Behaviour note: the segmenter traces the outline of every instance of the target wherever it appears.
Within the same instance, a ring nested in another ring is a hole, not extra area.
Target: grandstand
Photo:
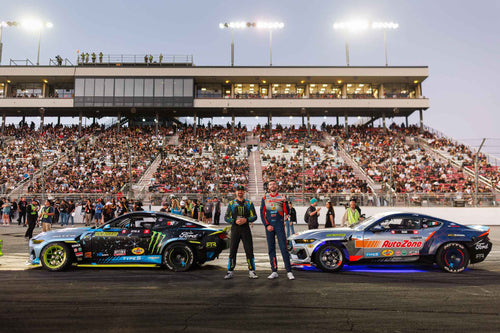
[[[500,173],[497,160],[485,154],[478,154],[477,176],[475,166],[476,154],[473,149],[436,133],[423,125],[423,112],[429,108],[429,99],[422,94],[422,83],[428,76],[428,67],[200,67],[193,64],[149,65],[126,63],[127,57],[108,57],[114,61],[97,66],[82,63],[77,66],[0,66],[0,111],[2,123],[0,192],[6,197],[51,195],[79,199],[83,197],[111,197],[125,194],[149,201],[159,202],[168,194],[186,195],[190,197],[231,196],[234,183],[247,185],[254,200],[264,193],[266,183],[271,179],[277,180],[281,190],[300,205],[313,196],[340,204],[356,195],[364,205],[497,205]],[[265,117],[267,124],[253,128],[235,125],[235,117]],[[79,117],[78,125],[66,126],[43,123],[46,116]],[[228,126],[199,126],[200,117],[232,117]],[[302,117],[302,125],[289,127],[273,126],[273,117]],[[116,122],[107,126],[83,126],[83,118],[116,117]],[[337,120],[318,129],[310,127],[310,117],[325,117]],[[418,111],[421,120],[418,126],[408,124],[408,116]],[[24,117],[40,117],[40,127],[28,126]],[[366,117],[360,126],[348,126],[349,117]],[[177,120],[184,116],[194,117],[194,124],[188,127]],[[20,124],[8,124],[9,117],[24,118]],[[381,128],[373,126],[377,119],[383,120]]]

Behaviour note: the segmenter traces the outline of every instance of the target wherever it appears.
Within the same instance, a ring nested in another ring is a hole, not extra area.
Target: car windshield
[[[355,230],[363,230],[368,226],[374,222],[377,218],[376,216],[371,216],[359,221],[349,226],[351,228]]]

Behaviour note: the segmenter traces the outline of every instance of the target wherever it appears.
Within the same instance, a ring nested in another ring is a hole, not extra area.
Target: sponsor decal
[[[145,229],[144,232],[144,234],[149,234],[150,232],[150,230],[149,229]]]
[[[83,256],[83,252],[77,252],[76,251],[75,256]]]
[[[380,253],[378,252],[367,252],[366,254],[365,252],[365,257],[376,257],[380,256]]]
[[[448,234],[448,237],[464,237],[467,235],[463,234]]]
[[[141,233],[142,231],[137,229],[133,229],[129,231],[132,233]]]
[[[119,250],[115,250],[114,252],[114,256],[125,256],[126,252],[126,250],[125,249],[121,249]]]
[[[481,241],[475,244],[475,250],[487,250],[489,247],[487,243],[484,243]]]
[[[327,234],[326,237],[345,237],[345,234]]]
[[[123,234],[126,234],[127,232],[127,230],[125,229],[124,230],[123,229],[121,233]]]
[[[409,250],[408,255],[412,256],[413,255],[419,255],[419,251],[417,250]]]
[[[480,254],[476,254],[475,257],[477,259],[484,259],[485,257],[486,256],[482,253],[478,253]]]
[[[207,248],[213,248],[217,247],[217,243],[215,242],[207,242],[206,245]]]
[[[118,235],[118,232],[96,232],[94,235],[94,236],[99,237],[114,237]]]
[[[159,252],[161,248],[161,243],[166,236],[165,234],[158,232],[154,231],[153,230],[151,239],[149,243],[148,249],[150,253],[159,253]]]
[[[383,251],[382,250],[382,255],[388,257],[388,256],[392,256],[394,253],[394,251],[387,249]]]
[[[402,252],[398,250],[396,251],[395,252],[396,257],[397,256],[401,256],[402,254]]]
[[[133,254],[140,255],[144,253],[146,251],[142,248],[138,247],[134,248],[131,251]]]
[[[179,236],[179,237],[189,239],[196,239],[198,235],[191,232],[182,232]]]
[[[385,240],[381,247],[387,248],[385,247],[394,248],[414,248],[423,246],[421,241],[416,241],[404,240],[402,241],[386,241]]]
[[[406,256],[408,254],[406,250],[402,250],[401,253],[401,255]]]
[[[87,258],[92,258],[92,252],[85,252],[84,257]]]

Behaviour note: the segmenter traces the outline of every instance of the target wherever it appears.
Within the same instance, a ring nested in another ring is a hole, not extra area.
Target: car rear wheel
[[[173,271],[181,272],[189,270],[193,266],[194,262],[194,254],[192,249],[189,245],[182,243],[175,243],[168,246],[165,250],[163,254],[163,262],[167,268]]]
[[[317,267],[326,272],[337,272],[344,266],[345,256],[342,248],[334,244],[325,244],[318,249],[315,254],[314,261]]]
[[[457,243],[447,243],[440,248],[437,253],[436,258],[436,262],[439,267],[443,270],[447,272],[454,273],[459,273],[463,271],[467,268],[469,261],[470,257],[468,252],[464,245]]]
[[[60,271],[65,269],[71,262],[70,257],[71,253],[65,243],[53,243],[48,245],[42,250],[41,255],[41,260],[42,266],[48,270],[53,271]]]

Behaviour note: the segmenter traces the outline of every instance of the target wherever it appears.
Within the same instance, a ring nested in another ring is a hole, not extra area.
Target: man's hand
[[[321,209],[321,207],[318,207],[316,210],[316,212],[319,212]]]
[[[272,232],[274,230],[273,226],[269,225],[265,228],[270,232]]]
[[[236,224],[241,225],[245,224],[247,221],[247,219],[245,218],[239,218],[236,220]]]

